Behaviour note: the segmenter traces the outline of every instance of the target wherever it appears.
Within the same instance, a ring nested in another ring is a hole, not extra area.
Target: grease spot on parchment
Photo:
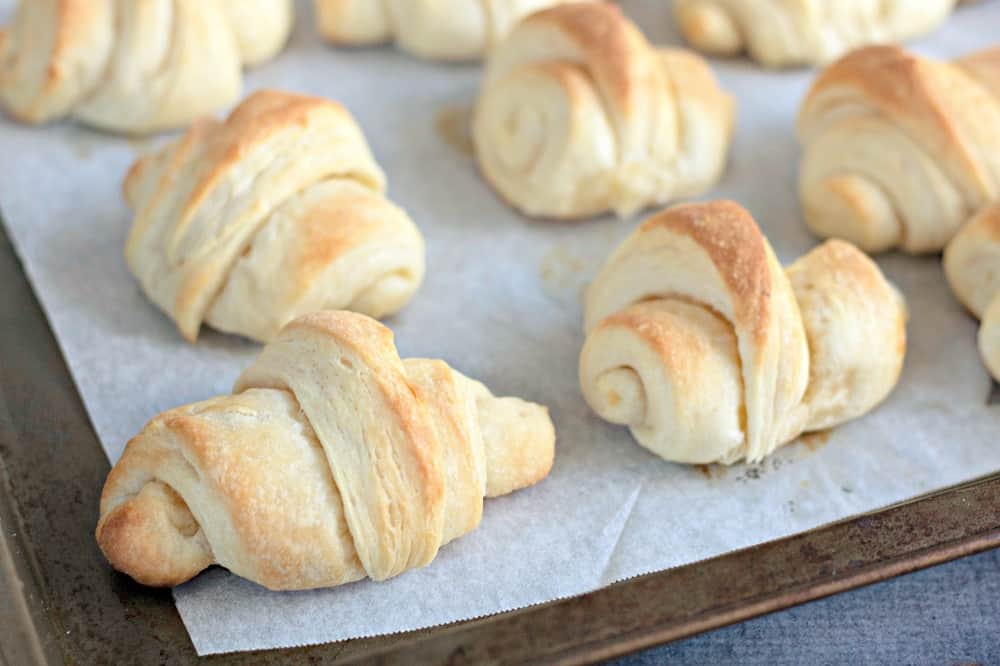
[[[543,290],[551,297],[560,301],[570,301],[575,298],[582,300],[586,291],[588,262],[560,244],[549,250],[541,259],[539,269],[539,275],[542,281]]]
[[[692,471],[698,474],[707,480],[721,480],[726,478],[728,467],[720,464],[695,464],[690,467]]]
[[[435,119],[435,130],[439,137],[462,155],[474,155],[474,145],[471,133],[471,108],[467,105],[450,105],[439,110]]]
[[[800,436],[799,440],[809,451],[814,452],[826,445],[829,441],[833,433],[833,428],[806,433]]]
[[[577,305],[585,304],[587,291],[593,278],[601,268],[628,228],[619,223],[603,221],[581,222],[581,233],[577,238],[571,235],[567,241],[550,247],[542,257],[539,266],[539,273],[545,294],[563,303]],[[565,223],[545,222],[559,226],[565,226]]]

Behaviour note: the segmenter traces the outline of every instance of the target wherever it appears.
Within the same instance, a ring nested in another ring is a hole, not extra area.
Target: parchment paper
[[[387,49],[335,50],[322,45],[311,28],[310,8],[302,4],[292,45],[277,60],[248,73],[247,88],[278,87],[340,99],[356,115],[390,181],[391,197],[408,210],[427,238],[429,272],[426,283],[408,308],[390,320],[402,354],[443,358],[501,394],[519,395],[549,405],[559,436],[553,474],[536,487],[488,502],[480,529],[446,546],[431,565],[381,584],[365,581],[332,590],[274,594],[216,568],[175,590],[177,606],[200,654],[306,644],[415,629],[579,594],[637,574],[668,568],[791,534],[999,469],[1000,408],[987,406],[991,384],[975,350],[976,323],[952,299],[937,258],[881,257],[878,262],[907,295],[911,311],[909,351],[901,383],[886,404],[866,418],[788,446],[759,466],[695,468],[666,463],[637,446],[624,428],[610,426],[589,413],[576,380],[577,353],[582,345],[580,291],[609,251],[639,221],[598,220],[580,224],[532,223],[504,207],[481,179],[457,135],[477,92],[478,67],[428,64]],[[226,392],[259,347],[236,338],[205,331],[197,347],[183,342],[171,322],[143,297],[121,258],[130,217],[120,197],[120,182],[131,160],[154,144],[115,138],[67,124],[38,129],[0,120],[0,209],[111,461],[150,417],[167,408]],[[790,262],[817,242],[803,228],[794,191],[798,153],[793,133],[794,114],[811,72],[765,72],[744,61],[715,62],[717,74],[739,101],[738,130],[726,178],[707,196],[736,198],[752,211],[783,261]],[[928,54],[949,57],[988,43],[1000,21],[1000,3],[988,2],[961,9],[947,26],[914,47]],[[654,42],[679,44],[663,0],[632,0],[622,3]],[[9,15],[13,0],[0,0],[0,16]]]

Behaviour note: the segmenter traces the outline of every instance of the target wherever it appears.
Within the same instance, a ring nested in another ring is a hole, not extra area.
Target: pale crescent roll
[[[291,28],[293,12],[292,0],[20,0],[12,23],[0,33],[0,102],[14,119],[35,124],[71,117],[98,128],[125,133],[146,133],[184,126],[200,116],[218,111],[234,103],[240,95],[242,64],[255,64],[272,57],[284,46]]]
[[[313,0],[319,32],[330,43],[347,46],[371,45],[394,41],[398,47],[419,57],[435,60],[472,60],[481,58],[522,18],[535,11],[569,2],[586,0]]]
[[[580,382],[586,402],[605,420],[628,426],[639,443],[664,458],[684,464],[756,462],[804,432],[828,428],[866,413],[885,398],[898,381],[906,348],[904,300],[870,259],[848,243],[830,240],[783,270],[750,214],[735,203],[722,201],[673,207],[649,218],[613,252],[587,291],[585,307],[586,340],[580,356]]]
[[[294,8],[292,0],[223,0],[228,17],[236,38],[243,64],[249,66],[256,65],[272,59],[284,48],[293,27],[294,15]]]
[[[981,321],[978,337],[978,346],[985,364],[994,378],[1000,382],[1000,201],[987,206],[977,214],[956,234],[944,251],[944,270],[953,291],[966,308]]]
[[[568,4],[534,14],[519,23],[489,56],[473,120],[473,137],[481,172],[503,199],[529,216],[572,219],[613,211],[624,217],[642,208],[704,191],[719,178],[726,160],[734,119],[734,102],[719,87],[708,65],[699,56],[678,49],[655,50],[616,6],[602,3]]]
[[[495,398],[486,387],[436,360],[398,358],[390,330],[360,314],[324,311],[294,320],[239,378],[234,393],[160,413],[131,441],[105,481],[96,538],[113,567],[146,585],[171,586],[187,581],[212,564],[222,565],[241,576],[277,591],[339,585],[366,577],[383,580],[431,562],[442,545],[475,529],[481,520],[484,496],[493,497],[532,485],[547,475],[553,462],[555,433],[546,408],[517,398]]]
[[[769,67],[826,63],[855,48],[866,45],[904,41],[931,31],[945,21],[956,4],[956,0],[672,0],[675,18],[685,39],[700,50],[719,55],[733,55],[746,51],[756,60]]]
[[[223,123],[207,118],[195,124],[186,134],[133,165],[124,183],[125,196],[136,214],[126,248],[127,263],[149,298],[174,320],[184,337],[194,342],[202,324],[262,341],[272,339],[286,323],[301,314],[320,309],[349,309],[380,318],[405,306],[421,283],[424,272],[424,241],[409,216],[386,198],[384,176],[374,160],[361,131],[347,110],[335,102],[275,91],[261,91],[244,100]]]
[[[941,251],[961,225],[977,210],[1000,195],[1000,48],[987,49],[952,62],[936,62],[889,45],[856,50],[824,70],[813,84],[799,113],[798,131],[803,150],[799,187],[805,220],[812,231],[822,237],[835,237],[850,241],[869,253],[898,248],[910,254]]]

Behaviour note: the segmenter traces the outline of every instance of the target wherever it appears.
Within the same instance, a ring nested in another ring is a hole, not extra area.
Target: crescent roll
[[[944,270],[953,291],[966,308],[981,321],[978,337],[978,345],[982,358],[993,377],[1000,382],[1000,202],[995,202],[977,213],[955,236],[944,251]]]
[[[242,64],[255,64],[274,56],[283,46],[291,29],[293,12],[291,0],[21,0],[12,23],[0,35],[0,102],[12,117],[26,123],[38,124],[70,117],[97,128],[124,133],[146,133],[181,127],[201,116],[229,106],[240,97]]]
[[[399,48],[422,58],[436,60],[473,60],[481,58],[522,18],[535,11],[575,0],[314,0],[316,19],[321,36],[333,44],[349,46],[382,44],[393,40]]]
[[[949,63],[926,59],[893,46],[877,46],[853,52],[827,68],[813,84],[800,110],[798,130],[803,149],[799,188],[806,223],[818,236],[843,238],[871,253],[898,248],[909,253],[939,252],[973,213],[1000,195],[1000,48],[987,49]]]
[[[136,213],[125,251],[128,265],[149,298],[175,321],[184,337],[194,342],[202,324],[266,342],[294,317],[318,309],[348,309],[379,317],[395,312],[408,302],[424,278],[424,245],[421,235],[406,213],[385,198],[385,181],[356,122],[342,106],[331,101],[274,91],[261,91],[245,99],[223,123],[208,118],[195,123],[186,134],[133,165],[124,182],[125,198]]]
[[[734,120],[734,101],[720,89],[708,65],[699,57],[683,50],[653,48],[614,4],[566,4],[531,15],[519,24],[490,55],[473,119],[473,136],[481,172],[505,200],[529,216],[570,219],[591,216],[612,210],[624,217],[643,207],[702,192],[718,179],[724,167]]]
[[[655,215],[635,230],[610,257],[587,291],[585,307],[586,340],[580,356],[580,382],[586,402],[606,421],[628,426],[639,444],[668,460],[691,464],[756,462],[806,431],[829,428],[867,413],[887,396],[899,378],[906,346],[905,322],[907,315],[903,298],[867,256],[844,241],[828,241],[783,270],[750,214],[735,203],[723,201],[674,207]]]
[[[354,313],[323,311],[294,320],[239,378],[233,393],[158,414],[129,444],[104,483],[96,539],[112,567],[149,586],[171,586],[187,581],[214,563],[275,591],[336,586],[367,577],[380,581],[431,562],[441,546],[479,526],[484,497],[496,497],[533,484],[548,475],[554,456],[554,429],[545,407],[515,398],[496,398],[482,385],[437,360],[398,358],[391,331],[372,319]]]
[[[673,0],[674,16],[685,39],[700,50],[719,55],[733,55],[746,51],[753,58],[768,67],[826,63],[855,48],[866,45],[899,42],[930,32],[945,21],[956,4],[956,0]]]
[[[293,28],[294,16],[293,0],[222,0],[231,26],[234,32],[243,65],[250,66],[261,64],[277,56],[284,47]]]

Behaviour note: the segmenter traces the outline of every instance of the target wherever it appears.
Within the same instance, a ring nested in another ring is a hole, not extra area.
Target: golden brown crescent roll
[[[419,57],[438,60],[471,60],[481,58],[505,35],[518,20],[537,10],[577,0],[314,0],[317,23],[322,37],[335,44],[348,46],[380,44],[393,41],[401,48]]]
[[[41,123],[69,116],[101,129],[126,133],[146,133],[183,126],[202,115],[222,109],[236,101],[241,88],[241,65],[258,63],[275,55],[283,47],[292,25],[292,0],[21,0],[12,23],[0,36],[0,102],[15,119],[30,123]]]
[[[1000,194],[1000,47],[986,50],[949,63],[931,61],[893,46],[877,46],[853,52],[823,71],[810,89],[800,111],[798,128],[803,150],[799,187],[806,223],[818,236],[843,238],[871,253],[898,248],[910,253],[939,252],[969,216]]]
[[[803,432],[828,428],[866,413],[885,398],[897,382],[904,357],[906,308],[902,297],[867,256],[847,243],[829,240],[783,270],[749,213],[736,204],[723,201],[674,207],[648,218],[610,257],[587,291],[585,310],[587,338],[580,357],[580,381],[586,401],[604,420],[628,426],[639,443],[666,459],[686,463],[758,461]]]
[[[519,24],[489,57],[473,123],[473,135],[481,171],[503,198],[527,215],[555,218],[581,218],[613,210],[624,216],[644,207],[701,192],[717,180],[725,164],[734,118],[734,102],[718,86],[709,66],[699,57],[683,50],[655,50],[615,5],[599,4],[568,4],[534,14]]]
[[[990,372],[996,380],[1000,382],[1000,200],[986,207],[976,215],[956,234],[944,252],[944,267],[947,278],[955,294],[968,310],[982,321],[978,337],[978,344],[981,355]]]
[[[127,263],[150,298],[175,321],[185,338],[194,341],[203,322],[217,329],[267,342],[295,316],[319,309],[348,309],[379,317],[395,312],[408,302],[422,281],[424,270],[424,242],[407,214],[384,198],[385,180],[351,114],[334,101],[264,90],[249,97],[223,122],[205,118],[155,154],[138,159],[127,175],[123,191],[136,216],[126,246]]]
[[[683,35],[695,48],[718,55],[734,55],[745,51],[765,66],[776,67],[829,62],[854,48],[867,45],[902,41],[927,33],[945,21],[956,4],[956,0],[673,0],[674,14]]]
[[[555,433],[546,408],[517,398],[495,398],[486,387],[436,360],[398,358],[391,331],[372,319],[355,313],[326,311],[306,315],[289,324],[237,381],[233,394],[174,409],[155,417],[130,443],[108,477],[102,495],[96,539],[112,566],[146,585],[167,586],[183,583],[214,563],[273,590],[305,589],[337,585],[367,577],[381,581],[430,562],[442,545],[478,527],[485,497],[495,497],[534,484],[547,475],[553,462]]]

